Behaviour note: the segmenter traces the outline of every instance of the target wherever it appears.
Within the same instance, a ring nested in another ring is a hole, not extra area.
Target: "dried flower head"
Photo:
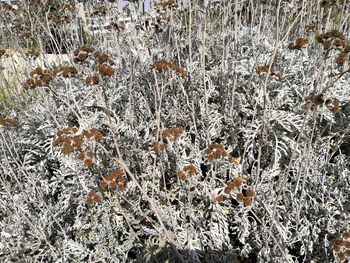
[[[196,167],[192,164],[190,165],[184,166],[183,170],[189,174],[190,175],[194,175],[197,171],[196,172]]]
[[[170,70],[174,70],[176,72],[183,78],[187,75],[185,70],[182,68],[173,64],[173,63],[166,59],[160,59],[152,64],[151,67],[152,68],[156,70],[156,71],[163,72]]]
[[[336,60],[336,62],[339,66],[344,65],[345,62],[347,61],[348,57],[347,53],[343,52],[339,54]]]
[[[111,189],[115,189],[117,188],[122,191],[123,190],[127,189],[126,188],[125,183],[126,185],[127,180],[123,170],[119,169],[109,173],[107,176],[101,178],[100,182],[99,183],[99,187],[102,189],[107,189],[107,188]]]
[[[247,188],[246,196],[253,197],[255,196],[255,193],[253,189],[249,188],[248,190]]]
[[[100,202],[101,198],[101,196],[96,193],[91,191],[91,193],[90,191],[87,197],[87,201],[86,202],[88,206],[91,206],[95,204],[96,203]]]
[[[38,67],[36,68],[30,72],[30,76],[35,77],[35,75],[41,76],[43,73],[43,69],[40,67]]]
[[[313,103],[312,103],[310,107],[310,109],[312,112],[316,112],[317,110],[317,104]]]
[[[300,49],[305,47],[309,44],[309,40],[305,38],[297,38],[295,42],[295,47],[296,49]]]
[[[187,180],[188,178],[189,177],[195,174],[196,173],[197,173],[196,167],[192,164],[186,166],[184,166],[183,169],[178,172],[178,177],[182,180]]]
[[[96,142],[100,142],[102,140],[103,136],[96,128],[91,128],[90,130],[84,131],[83,131],[82,135],[87,138],[91,140],[95,140]]]
[[[95,59],[97,64],[101,64],[107,62],[108,62],[109,58],[109,56],[107,54],[100,51],[96,51],[94,54]]]
[[[84,51],[88,53],[92,53],[95,49],[92,47],[88,45],[84,45],[80,47],[80,50]]]
[[[242,202],[243,202],[244,206],[250,206],[252,203],[253,197],[255,194],[255,193],[252,189],[249,193],[249,195],[244,196],[244,194],[240,192],[236,194],[236,197],[237,201]]]
[[[224,195],[220,194],[221,195],[217,195],[215,198],[215,201],[220,202],[224,200]]]
[[[341,50],[343,49],[345,42],[343,39],[336,38],[334,41],[334,45],[336,49]]]
[[[233,164],[234,166],[238,166],[240,164],[241,158],[240,157],[236,158],[231,156],[228,157],[229,162]]]
[[[85,83],[88,85],[96,85],[100,83],[100,79],[99,79],[98,75],[93,75],[95,76],[88,77],[86,78]]]
[[[350,239],[350,232],[345,232],[342,234],[343,238],[348,239]]]
[[[316,105],[320,105],[324,103],[324,94],[319,94],[314,97],[314,101]]]
[[[92,158],[88,158],[84,159],[84,165],[89,167],[93,165],[93,163],[94,163]]]
[[[61,150],[61,153],[65,155],[67,155],[73,152],[74,151],[74,147],[72,145],[70,140],[65,140],[63,143]]]
[[[8,126],[16,127],[18,126],[18,122],[16,120],[7,118],[8,117],[3,117],[1,118],[0,119],[0,125],[5,126],[9,127]]]
[[[112,67],[104,65],[105,64],[99,64],[98,69],[98,70],[101,74],[105,76],[110,77],[113,75],[114,75],[115,71]]]
[[[152,147],[153,145],[153,149],[154,151],[157,155],[161,153],[165,148],[164,144],[157,142],[153,142]]]
[[[184,181],[187,180],[187,177],[184,171],[182,171],[182,170],[177,173],[177,174],[180,179]]]
[[[246,199],[245,198],[243,194],[244,193],[237,193],[236,196],[237,201],[242,202]]]
[[[41,82],[42,80],[45,85],[46,85],[53,79],[52,75],[48,74],[44,74],[41,78]]]
[[[227,185],[224,189],[224,193],[226,194],[230,194],[233,188],[232,188]]]
[[[35,82],[35,80],[31,78],[30,78],[26,80],[24,84],[24,88],[27,89],[32,89],[36,87]]]
[[[250,206],[252,203],[252,197],[250,196],[246,196],[244,199],[243,204],[244,202],[244,206]]]
[[[333,49],[332,48],[333,46],[331,40],[327,40],[323,42],[323,46],[325,50]]]
[[[62,74],[63,77],[66,78],[76,75],[78,72],[76,68],[72,66],[67,66],[69,67],[63,67],[59,70],[60,74]]]
[[[162,136],[163,138],[170,137],[171,137],[173,141],[177,141],[175,140],[182,135],[183,131],[181,129],[174,127],[173,128],[167,129],[163,131]]]
[[[262,66],[258,66],[256,69],[257,74],[261,75],[269,73],[269,65],[264,65]]]

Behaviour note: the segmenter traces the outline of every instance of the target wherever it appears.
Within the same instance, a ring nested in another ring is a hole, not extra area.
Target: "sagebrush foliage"
[[[53,9],[43,8],[39,11],[48,15],[33,16],[33,6],[20,2],[17,9],[4,6],[5,18],[16,15],[20,18],[2,30],[2,36],[12,37],[2,45],[17,43],[31,49],[17,54],[25,60],[24,70],[16,72],[21,87],[11,90],[10,102],[0,101],[1,186],[0,219],[1,228],[0,259],[4,262],[315,262],[336,262],[350,258],[349,158],[350,154],[349,53],[348,2],[340,1],[307,4],[301,1],[248,1],[192,2],[181,6],[170,0],[158,4],[148,15],[141,15],[133,1],[122,11],[118,11],[114,1],[92,1],[85,4],[88,20],[109,22],[99,31],[81,33],[75,3],[65,5],[57,0]],[[68,58],[62,63],[38,65],[37,58],[49,52]],[[0,60],[6,65],[13,54],[4,48]],[[43,38],[48,33],[55,43],[45,47]],[[61,38],[71,35],[70,40],[64,46]],[[106,21],[107,15],[114,15],[118,20]],[[128,14],[132,18],[130,22],[120,21]],[[4,73],[2,83],[9,83]],[[335,12],[341,15],[332,21]]]

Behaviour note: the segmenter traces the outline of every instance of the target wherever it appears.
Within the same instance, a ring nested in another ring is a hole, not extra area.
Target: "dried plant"
[[[0,5],[0,233],[0,262],[300,262],[346,262],[350,259],[349,189],[350,167],[350,123],[349,88],[350,75],[349,16],[350,6],[344,1],[278,1],[277,5],[269,1],[157,1],[149,12],[139,13],[140,1],[131,1],[123,10],[119,10],[117,1],[34,1],[18,1],[17,7]]]

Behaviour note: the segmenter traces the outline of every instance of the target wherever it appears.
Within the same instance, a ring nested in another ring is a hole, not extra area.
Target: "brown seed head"
[[[112,67],[104,65],[105,64],[99,64],[98,69],[98,70],[101,74],[105,76],[110,77],[113,75],[114,75],[115,71]]]
[[[253,189],[249,188],[247,191],[246,195],[249,197],[254,197],[255,195],[255,193]]]
[[[88,77],[86,78],[85,83],[88,85],[95,85],[99,84],[100,81],[98,75],[93,75],[95,76]]]
[[[250,196],[246,196],[248,197],[245,197],[243,201],[245,206],[250,206],[252,203],[252,197]]]
[[[340,105],[339,100],[335,99],[333,101],[333,105],[332,112],[336,113],[339,112],[339,107]]]
[[[266,74],[269,73],[269,65],[262,65],[264,66],[259,66],[256,68],[256,72],[260,75]]]
[[[221,193],[219,196],[218,194],[215,198],[215,201],[220,202],[224,200],[224,197]]]
[[[185,180],[187,180],[187,177],[185,173],[183,172],[185,171],[179,171],[178,174],[177,174],[180,179],[184,181]]]
[[[243,193],[237,193],[236,196],[237,201],[243,202],[245,197],[244,197]]]
[[[296,39],[295,43],[295,47],[299,49],[300,49],[307,46],[309,42],[308,39],[304,38],[300,38]]]
[[[100,196],[94,192],[89,192],[89,193],[87,197],[87,201],[86,201],[88,206],[90,206],[94,204],[99,202],[101,200],[101,196]]]
[[[343,52],[339,54],[336,60],[337,64],[340,66],[344,64],[348,58],[348,57],[347,53]]]

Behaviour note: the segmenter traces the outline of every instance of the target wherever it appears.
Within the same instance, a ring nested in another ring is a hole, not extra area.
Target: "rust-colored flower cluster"
[[[331,98],[324,99],[324,95],[323,94],[319,94],[315,95],[311,94],[305,98],[305,102],[304,107],[314,112],[317,111],[318,106],[325,104],[326,106],[330,107],[332,112],[337,113],[335,112],[339,112],[339,109],[340,105],[339,100]]]
[[[229,180],[226,185],[223,192],[219,194],[215,194],[213,198],[214,200],[219,202],[224,200],[225,196],[229,196],[233,190],[236,190],[236,197],[237,201],[241,201],[242,202],[247,206],[251,204],[254,194],[251,191],[253,190],[249,189],[246,191],[246,196],[243,195],[241,191],[242,185],[246,183],[248,181],[248,177],[246,176],[236,176],[233,180]]]
[[[53,146],[61,146],[61,153],[67,155],[75,151],[79,153],[78,155],[78,159],[82,160],[86,166],[91,166],[94,162],[94,153],[91,151],[83,152],[83,146],[84,138],[89,139],[87,140],[98,142],[102,140],[102,135],[97,129],[93,128],[89,130],[85,131],[84,130],[81,134],[77,134],[78,130],[76,127],[68,127],[57,131],[57,137],[53,143]]]
[[[348,59],[349,58],[348,53],[345,52],[341,52],[336,59],[336,63],[340,66],[344,65],[345,63]]]
[[[309,40],[305,38],[297,38],[294,42],[290,43],[288,47],[289,49],[296,50],[294,49],[300,50],[305,47],[309,44]]]
[[[100,202],[102,198],[101,198],[100,194],[99,196],[96,192],[91,192],[93,191],[89,192],[87,198],[86,202],[89,207],[95,204],[96,203]]]
[[[316,40],[323,45],[324,49],[327,50],[333,49],[342,50],[344,47],[345,42],[345,38],[343,33],[337,30],[332,30],[330,31],[316,36]]]
[[[101,133],[95,128],[91,128],[91,129],[82,132],[82,135],[90,140],[94,140],[95,142],[99,142],[101,141],[103,137]]]
[[[28,78],[25,82],[24,87],[27,89],[33,89],[37,87],[48,86],[49,82],[53,79],[53,75],[52,74],[49,70],[45,69],[40,68],[42,67],[38,67],[34,69],[30,72],[30,74],[31,78]]]
[[[346,232],[342,234],[342,238],[340,239],[334,239],[330,241],[332,245],[332,247],[334,251],[338,257],[340,261],[342,261],[346,259],[350,259],[350,232]]]
[[[164,139],[166,138],[170,138],[174,141],[176,141],[176,139],[182,135],[183,131],[180,129],[175,127],[171,127],[173,128],[166,129],[162,131],[154,130],[152,131],[152,135],[155,137],[160,137]]]
[[[115,72],[115,70],[111,67],[107,65],[103,64],[99,64],[98,66],[98,70],[101,74],[101,75],[109,77],[113,76]]]
[[[269,73],[270,72],[269,69],[269,65],[262,65],[264,66],[260,66],[256,67],[256,72],[258,75],[262,75],[266,74],[265,75]]]
[[[211,161],[213,161],[221,157],[225,158],[226,156],[227,158],[228,154],[224,148],[224,147],[219,144],[214,143],[214,144],[209,145],[209,146],[205,151],[205,152],[208,156],[208,159]]]
[[[252,204],[253,198],[255,195],[255,193],[253,189],[249,188],[250,189],[247,189],[245,194],[241,192],[237,193],[236,196],[237,201],[242,202],[243,202],[244,206],[250,206]]]
[[[98,75],[92,75],[94,76],[87,77],[85,81],[86,84],[89,85],[96,85],[100,83],[100,80]]]
[[[74,49],[73,55],[74,53],[74,60],[72,60],[76,63],[83,62],[88,58],[89,54],[90,54],[95,50],[92,47],[85,45],[81,47],[75,50]]]
[[[14,119],[10,119],[6,117],[1,117],[0,120],[0,125],[7,127],[16,127],[18,126],[18,122]]]
[[[239,191],[241,190],[241,186],[245,183],[247,182],[248,178],[245,176],[236,176],[233,180],[229,180],[227,183],[226,187],[224,188],[224,192],[225,194],[229,194],[236,188],[238,192]]]
[[[160,72],[164,72],[169,70],[173,70],[177,73],[183,78],[187,75],[185,70],[182,68],[173,64],[173,63],[166,59],[160,59],[152,64],[151,67],[156,70]]]
[[[269,73],[270,72],[269,69],[269,65],[264,65],[256,67],[256,72],[259,76],[263,76]],[[274,79],[279,81],[283,79],[283,78],[282,74],[276,71],[271,70],[271,75]]]
[[[215,143],[210,145],[209,145],[205,152],[207,155],[209,160],[212,161],[213,161],[221,157],[222,158],[226,158],[230,163],[236,165],[234,166],[238,166],[240,163],[240,157],[236,158],[227,153],[227,152],[222,145]]]
[[[163,143],[157,142],[153,142],[152,145],[154,151],[158,156],[165,148],[165,144]]]
[[[78,155],[78,159],[82,161],[83,161],[84,165],[90,167],[94,162],[94,156],[95,156],[93,152],[92,151],[84,152],[81,151]]]
[[[109,174],[101,178],[99,182],[99,187],[104,190],[105,189],[109,189],[113,190],[117,188],[121,191],[125,190],[126,189],[126,185],[127,179],[123,170],[122,169],[118,169],[109,173]]]
[[[74,76],[79,73],[78,72],[76,68],[72,66],[65,66],[67,67],[62,67],[58,70],[58,74],[63,76],[64,78],[68,78],[72,76]]]
[[[188,177],[193,175],[197,173],[196,167],[192,164],[190,165],[185,166],[177,173],[179,174],[177,174],[180,179],[184,181],[188,179]]]
[[[124,191],[126,188],[127,178],[123,170],[119,169],[117,170],[112,171],[105,176],[103,176],[100,178],[98,186],[99,186],[100,190],[104,191],[105,190],[113,190],[117,189],[120,191]],[[92,191],[90,191],[87,197],[86,204],[90,207],[95,204],[101,201],[102,197],[97,193]]]
[[[183,132],[181,129],[175,127],[171,127],[173,128],[166,129],[162,131],[157,130],[153,130],[152,133],[153,137],[158,137],[158,139],[160,139],[165,143],[158,142],[153,142],[152,145],[154,151],[157,155],[161,153],[165,148],[165,145],[167,142],[166,138],[167,139],[171,139],[175,142],[177,138],[181,136]]]
[[[95,60],[97,64],[102,64],[106,63],[106,64],[108,63],[109,65],[113,65],[114,63],[112,59],[110,59],[110,57],[105,53],[100,51],[96,51],[94,54]]]
[[[53,141],[53,146],[62,146],[61,151],[62,154],[69,154],[73,152],[75,150],[82,150],[83,142],[83,136],[81,135],[76,135],[76,134],[78,130],[76,127],[70,127],[66,128],[61,129],[63,130],[58,130],[57,132],[57,136],[58,136],[54,142]]]
[[[95,60],[97,65],[97,69],[100,73],[100,74],[104,76],[111,77],[113,74],[114,76],[115,70],[110,66],[113,65],[114,65],[114,61],[112,59],[111,60],[107,54],[99,51],[96,51],[94,54]]]

